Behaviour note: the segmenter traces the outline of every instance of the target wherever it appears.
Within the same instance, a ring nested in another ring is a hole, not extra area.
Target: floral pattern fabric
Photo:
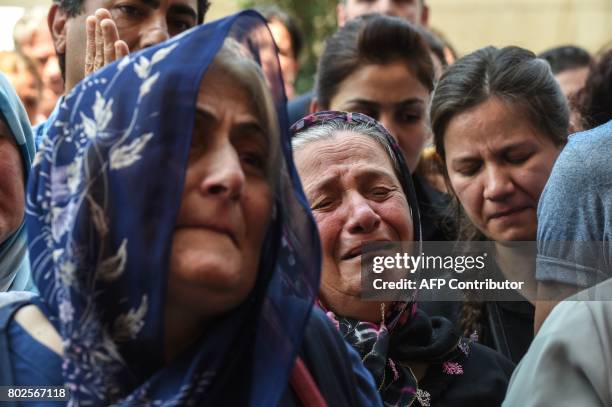
[[[318,287],[320,250],[317,232],[293,166],[287,133],[283,133],[280,141],[284,159],[275,173],[278,177],[273,218],[264,246],[255,288],[246,302],[223,318],[206,327],[206,334],[168,366],[163,359],[163,319],[172,235],[180,204],[195,114],[198,84],[226,38],[232,37],[245,46],[262,67],[276,103],[280,129],[286,129],[285,99],[277,60],[267,55],[274,44],[262,18],[256,13],[248,11],[191,30],[164,43],[129,56],[85,78],[64,100],[35,161],[27,199],[28,228],[33,276],[42,296],[37,301],[63,338],[63,378],[71,393],[70,405],[146,405],[159,406],[234,403],[254,405],[275,405],[284,391]]]

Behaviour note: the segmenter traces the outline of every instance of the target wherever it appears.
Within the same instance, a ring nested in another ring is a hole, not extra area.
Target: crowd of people
[[[58,404],[80,405],[529,406],[612,406],[612,243],[612,179],[607,171],[612,143],[612,49],[593,55],[578,46],[560,46],[538,54],[516,46],[482,48],[460,57],[446,38],[429,26],[430,9],[426,1],[339,0],[337,7],[338,30],[324,42],[313,89],[298,96],[295,86],[303,42],[297,21],[274,5],[205,23],[209,0],[110,2],[98,0],[55,0],[50,8],[29,10],[15,27],[15,51],[0,54],[0,258],[0,387],[66,389]],[[400,298],[372,300],[364,297],[365,242],[410,242],[420,247],[429,242],[489,242],[495,254],[487,276],[527,283],[501,300],[483,301],[475,291],[464,291],[460,300],[444,301],[421,297],[418,289],[406,290]],[[53,399],[12,399],[44,406]],[[533,252],[516,249],[522,242],[533,242]]]

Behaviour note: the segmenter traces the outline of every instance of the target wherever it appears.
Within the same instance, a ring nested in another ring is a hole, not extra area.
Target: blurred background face
[[[428,17],[426,8],[421,0],[347,0],[344,2],[340,2],[338,6],[338,21],[340,26],[343,26],[346,22],[364,14],[377,13],[400,17],[414,24],[426,26]]]
[[[4,242],[19,226],[23,220],[25,208],[25,196],[24,189],[25,177],[22,159],[17,146],[14,141],[13,135],[1,116],[0,118],[0,243]]]
[[[286,95],[289,100],[295,96],[294,84],[299,70],[299,64],[294,51],[289,31],[283,23],[277,20],[271,20],[268,24],[274,40],[278,48],[278,55],[283,77]]]
[[[446,151],[446,166],[452,188],[472,223],[490,239],[498,241],[532,241],[536,239],[537,223],[536,213],[538,201],[559,151],[550,138],[540,132],[516,109],[510,107],[494,97],[451,118],[444,134],[444,147]]]
[[[409,207],[401,185],[394,172],[390,159],[379,144],[365,136],[351,132],[341,132],[331,139],[311,142],[295,152],[296,165],[318,226],[323,250],[322,283],[320,297],[328,308],[339,315],[380,322],[380,303],[360,300],[361,284],[361,243],[368,241],[413,241],[413,226]]]
[[[555,75],[555,77],[559,83],[561,89],[567,98],[570,99],[578,91],[583,88],[586,82],[589,72],[589,66],[566,70],[565,70]]]
[[[55,95],[56,98],[63,93],[63,83],[60,70],[51,35],[46,24],[40,26],[33,34],[28,42],[19,45],[23,53],[38,64],[39,72],[43,81],[45,89],[51,92],[47,96]]]
[[[6,75],[9,80],[15,89],[16,92],[23,104],[27,112],[30,123],[35,124],[38,112],[40,99],[41,99],[41,90],[39,87],[35,77],[27,70],[23,69],[17,73],[11,73]]]
[[[173,238],[169,283],[169,299],[207,317],[215,316],[234,308],[247,298],[256,281],[261,249],[269,223],[272,210],[272,194],[266,172],[266,165],[269,154],[269,139],[258,118],[250,94],[231,77],[213,65],[206,74],[201,84],[197,105],[196,119],[180,210]]]
[[[399,61],[385,65],[366,65],[358,69],[345,79],[339,87],[337,92],[330,100],[330,110],[337,110],[363,113],[381,122],[384,126],[398,142],[406,159],[407,164],[411,172],[415,170],[421,153],[430,136],[428,127],[426,110],[429,102],[430,93],[410,70],[405,62]]]

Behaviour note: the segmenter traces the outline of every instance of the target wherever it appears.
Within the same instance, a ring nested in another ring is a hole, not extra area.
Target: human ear
[[[60,55],[66,53],[66,23],[68,19],[67,13],[59,5],[54,3],[51,7],[48,14],[47,19],[48,26],[52,37],[56,53]]]

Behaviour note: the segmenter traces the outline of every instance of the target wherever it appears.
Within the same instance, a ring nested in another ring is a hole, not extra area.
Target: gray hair
[[[394,150],[388,139],[374,123],[351,122],[338,120],[331,120],[307,128],[295,134],[292,140],[292,149],[294,153],[305,147],[307,145],[317,141],[332,140],[336,138],[339,132],[350,131],[371,139],[381,146],[389,158],[393,166],[394,171],[399,180],[403,172]]]
[[[21,18],[16,23],[13,30],[13,37],[15,49],[21,51],[23,44],[29,42],[34,34],[39,28],[42,25],[47,26],[47,21],[48,7],[38,6],[27,10]]]
[[[213,65],[221,69],[231,77],[246,90],[256,111],[256,115],[268,138],[269,144],[269,153],[266,172],[274,190],[276,186],[277,171],[281,164],[280,159],[280,140],[281,134],[275,104],[262,69],[245,47],[234,39],[227,38],[213,61]]]

